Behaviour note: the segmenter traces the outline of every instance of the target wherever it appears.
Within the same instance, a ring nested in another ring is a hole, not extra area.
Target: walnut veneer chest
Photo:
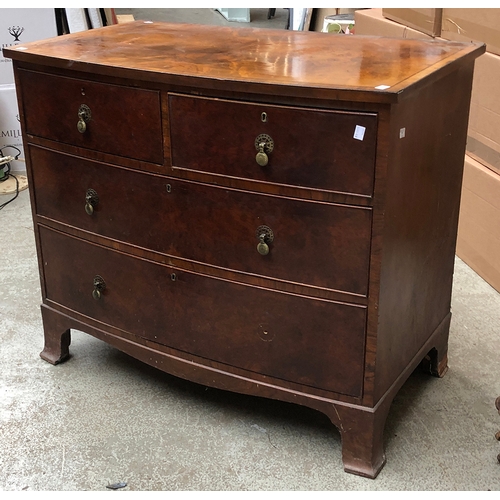
[[[453,265],[471,85],[475,58],[485,51],[482,45],[299,32],[165,24],[138,21],[4,49],[5,55],[13,59],[26,155],[42,289],[45,344],[41,357],[55,365],[69,357],[70,329],[82,330],[161,370],[209,386],[306,405],[327,414],[341,433],[344,468],[350,472],[374,478],[384,464],[383,429],[392,399],[413,370],[422,362],[432,374],[442,375],[446,369]]]

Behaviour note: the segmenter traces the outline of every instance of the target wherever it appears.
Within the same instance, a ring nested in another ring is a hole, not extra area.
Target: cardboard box
[[[129,14],[126,14],[122,15],[116,15],[117,22],[118,24],[122,24],[135,21],[134,16]]]
[[[0,8],[0,48],[9,47],[29,42],[57,36],[57,30],[55,12],[53,8]],[[14,79],[11,60],[5,57],[0,52],[0,85],[13,83]]]
[[[387,19],[382,14],[382,8],[357,10],[355,13],[355,35],[382,36],[400,38],[417,39],[421,38],[430,39],[433,37],[422,32]]]
[[[11,156],[16,157],[19,153],[15,148],[19,149],[21,153],[20,158],[25,159],[24,154],[16,92],[15,86],[13,85],[4,85],[0,86],[0,149],[4,156]],[[11,162],[11,171],[25,172],[26,168],[24,161],[19,160]]]
[[[484,42],[486,46],[487,51],[495,54],[500,55],[500,9],[496,8],[487,9],[475,8],[443,8],[441,37],[447,40]]]
[[[467,151],[469,155],[500,174],[500,93],[499,89],[500,75],[500,56],[489,53],[485,53],[475,61],[475,65],[468,130]]]
[[[386,18],[414,29],[420,31],[433,37],[440,36],[442,20],[442,9],[438,8],[386,8],[382,9],[382,15]]]
[[[500,292],[500,176],[468,156],[465,158],[461,205],[459,221],[456,254],[470,267],[494,288]]]

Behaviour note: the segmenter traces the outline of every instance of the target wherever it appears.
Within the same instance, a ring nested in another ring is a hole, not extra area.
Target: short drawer
[[[304,201],[230,189],[139,172],[70,156],[31,146],[30,152],[36,189],[36,210],[39,215],[82,229],[169,255],[227,269],[291,282],[362,295],[367,295],[372,211],[368,208]],[[90,216],[86,210],[87,203],[92,203]],[[258,252],[264,250],[268,249],[266,256]]]
[[[257,288],[177,270],[120,253],[40,226],[40,232],[46,299],[101,322],[169,347],[239,368],[305,385],[354,396],[360,396],[363,382],[366,308],[307,298]]]
[[[372,197],[376,151],[377,115],[372,113],[335,111],[278,106],[176,95],[169,95],[169,109],[171,133],[171,154],[173,167],[240,178]],[[261,143],[268,160],[267,165],[261,166],[257,161]]]
[[[159,164],[163,164],[163,147],[160,98],[160,92],[57,76],[25,70],[19,70],[19,87],[22,93],[27,134],[106,153]],[[78,130],[83,118],[85,131]],[[82,109],[84,113],[81,118],[79,113]]]

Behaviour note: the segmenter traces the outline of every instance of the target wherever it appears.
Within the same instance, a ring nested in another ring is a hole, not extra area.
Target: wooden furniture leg
[[[500,415],[500,396],[496,398],[495,405]],[[500,442],[500,431],[498,431],[495,436],[497,440],[499,440]],[[498,454],[497,457],[498,462],[500,462],[500,454]]]
[[[332,422],[340,431],[342,443],[342,456],[345,472],[351,473],[365,477],[372,478],[376,477],[386,462],[384,451],[383,435],[386,420],[392,399],[387,397],[373,409],[359,407],[347,405],[332,405],[333,411],[329,412],[329,416]]]
[[[40,354],[41,358],[54,365],[61,363],[69,358],[69,346],[71,341],[70,328],[64,324],[64,317],[45,306],[41,307],[44,330],[44,337],[45,341],[43,350]]]
[[[448,360],[447,356],[448,346],[449,331],[451,319],[451,314],[449,314],[447,320],[441,326],[441,330],[436,339],[435,345],[423,360],[420,366],[426,372],[434,376],[441,378],[445,375],[448,369]]]

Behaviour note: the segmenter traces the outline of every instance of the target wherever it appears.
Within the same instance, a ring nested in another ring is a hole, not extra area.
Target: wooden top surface
[[[475,58],[485,51],[484,45],[452,42],[389,38],[250,28],[238,28],[136,21],[25,44],[4,50],[5,56],[21,61],[106,75],[183,84],[186,78],[198,77],[201,87],[224,88],[225,81],[249,86],[248,90],[252,90],[252,85],[286,86],[331,91],[351,90],[371,93],[378,97],[369,100],[391,101],[406,88],[437,70],[464,58]]]

